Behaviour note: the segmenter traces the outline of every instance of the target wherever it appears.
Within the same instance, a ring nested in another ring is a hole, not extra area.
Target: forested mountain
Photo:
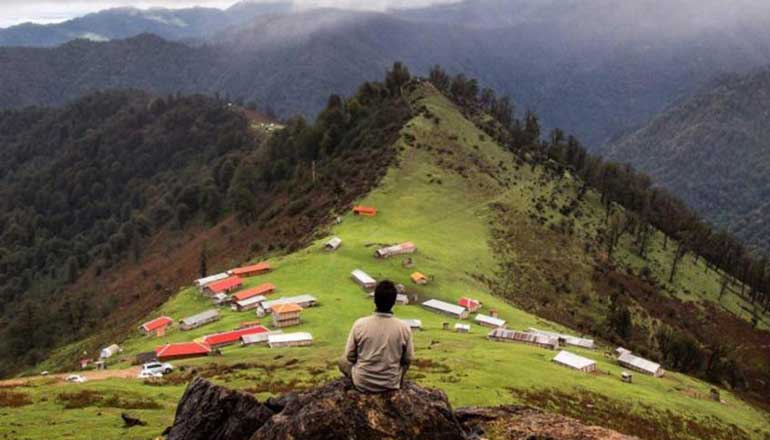
[[[135,41],[94,44],[73,43],[54,49],[0,49],[0,107],[16,107],[33,104],[61,104],[78,97],[86,90],[114,86],[140,87],[159,92],[200,92],[258,101],[286,117],[297,112],[311,116],[323,108],[327,93],[352,93],[361,81],[378,77],[395,60],[402,60],[424,75],[433,64],[442,64],[448,71],[477,77],[481,84],[512,96],[520,112],[528,108],[539,112],[546,127],[558,126],[575,133],[591,148],[644,121],[680,97],[685,96],[722,74],[745,70],[770,63],[769,13],[758,1],[695,3],[691,0],[626,2],[621,6],[608,0],[585,0],[565,2],[529,0],[469,0],[460,4],[439,5],[426,9],[373,13],[325,9],[263,15],[211,37],[203,49],[174,46],[172,55],[168,44],[141,37]],[[50,72],[52,60],[60,60],[55,75],[40,74]]]
[[[238,261],[259,251],[296,249],[338,206],[345,206],[381,178],[393,153],[383,147],[409,113],[404,104],[373,87],[362,93],[356,115],[339,116],[339,98],[332,97],[316,125],[309,125],[301,118],[290,119],[287,129],[270,138],[244,116],[239,108],[206,97],[152,97],[141,92],[105,92],[87,96],[63,108],[0,112],[0,261],[0,348],[5,354],[0,364],[2,375],[42,360],[50,347],[99,331],[120,332],[160,304],[181,285],[211,265]],[[357,166],[364,158],[381,171],[362,170]],[[312,177],[310,161],[321,178]],[[212,243],[207,244],[206,234],[212,234]]]
[[[290,11],[292,7],[291,2],[257,3],[241,2],[225,10],[210,8],[171,9],[161,8],[143,9],[131,8],[118,8],[105,10],[55,24],[42,25],[31,23],[25,23],[0,30],[0,46],[52,47],[77,39],[85,39],[99,41],[127,38],[144,33],[152,33],[170,40],[202,40],[233,26],[242,25],[260,14],[283,13]]]
[[[652,176],[656,182],[680,195],[686,202],[715,224],[728,229],[752,245],[766,252],[770,250],[770,201],[770,108],[770,71],[764,70],[747,75],[726,77],[694,96],[677,103],[655,117],[648,123],[608,145],[605,150],[606,155],[615,160],[628,162]]]

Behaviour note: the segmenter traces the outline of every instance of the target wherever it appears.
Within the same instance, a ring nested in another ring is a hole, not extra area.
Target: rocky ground
[[[519,440],[625,440],[633,438],[603,428],[586,426],[573,419],[557,415],[544,413],[532,408],[517,406],[486,408],[465,408],[453,411],[445,394],[441,391],[426,389],[408,382],[402,390],[376,395],[368,395],[357,392],[347,381],[338,380],[305,392],[293,393],[261,402],[251,395],[214,385],[202,378],[196,378],[188,387],[179,404],[174,423],[166,432],[169,440],[263,440],[296,439],[318,440],[327,439],[415,439],[469,440],[492,439]]]

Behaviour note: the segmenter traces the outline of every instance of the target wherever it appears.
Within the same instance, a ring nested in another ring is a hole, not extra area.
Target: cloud
[[[24,22],[33,22],[42,24],[59,22],[101,10],[118,7],[127,7],[148,8],[152,7],[183,8],[195,6],[226,8],[234,4],[236,0],[84,0],[66,1],[44,0],[0,0],[0,27],[5,27]],[[447,1],[449,0],[294,0],[294,4],[300,8],[327,7],[336,7],[354,9],[366,9],[383,10],[389,8],[420,6]],[[257,0],[261,2],[268,2],[277,0]]]

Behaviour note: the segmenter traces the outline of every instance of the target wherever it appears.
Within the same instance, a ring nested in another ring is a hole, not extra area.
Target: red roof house
[[[231,277],[206,285],[205,289],[212,294],[224,293],[228,293],[241,287],[243,282],[241,278],[236,276],[231,276]]]
[[[242,301],[249,298],[260,295],[267,295],[275,291],[276,287],[273,283],[264,283],[260,285],[253,288],[247,289],[237,293],[238,294],[233,295],[233,301]]]
[[[205,336],[203,342],[207,345],[215,348],[239,342],[241,336],[268,332],[268,329],[262,326],[255,326],[251,327],[236,330]]]
[[[363,206],[359,205],[354,207],[352,211],[356,215],[371,217],[373,217],[377,215],[377,209],[373,207]]]
[[[458,305],[459,305],[467,309],[469,312],[473,313],[477,311],[477,310],[481,308],[481,304],[479,301],[472,299],[463,297],[458,301]]]
[[[266,262],[261,262],[254,265],[236,268],[232,269],[228,272],[230,275],[244,277],[249,277],[263,274],[271,271],[272,269],[271,265]]]
[[[169,344],[156,348],[155,350],[158,360],[162,361],[176,359],[181,359],[195,357],[206,356],[211,352],[211,348],[206,344],[195,342],[186,342],[184,343],[179,343]]]
[[[156,333],[160,330],[170,325],[174,322],[172,318],[166,316],[162,316],[153,320],[146,322],[140,326],[140,330],[146,334]]]

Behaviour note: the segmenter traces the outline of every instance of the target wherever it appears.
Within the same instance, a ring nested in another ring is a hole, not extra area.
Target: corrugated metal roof
[[[284,332],[281,330],[276,330],[272,331],[263,333],[242,335],[240,339],[244,345],[260,343],[266,343],[270,335],[282,334]]]
[[[263,295],[274,291],[277,287],[272,283],[267,282],[259,285],[255,287],[244,290],[233,295],[233,299],[237,301],[243,300],[251,297],[257,295]]]
[[[268,311],[274,306],[278,304],[295,304],[314,303],[318,302],[315,296],[307,294],[300,295],[291,297],[284,297],[279,299],[268,301],[264,301],[262,304],[263,309]]]
[[[594,349],[594,340],[590,339],[577,337],[569,335],[546,331],[540,330],[530,327],[529,330],[530,332],[535,333],[556,337],[564,340],[567,345],[576,346],[589,349]]]
[[[498,328],[492,330],[487,336],[491,338],[506,339],[514,341],[543,345],[547,345],[557,349],[559,340],[555,337],[540,334],[510,330],[498,327]]]
[[[647,372],[651,374],[656,374],[660,368],[660,364],[654,362],[640,357],[636,356],[629,352],[626,352],[621,354],[618,358],[618,362],[620,362]]]
[[[423,306],[432,309],[441,311],[455,315],[460,315],[466,312],[465,308],[457,305],[452,304],[438,300],[432,299],[422,303]]]
[[[582,370],[596,363],[592,360],[567,351],[561,350],[553,359],[553,361],[560,364],[576,369]]]
[[[477,314],[475,318],[476,322],[495,326],[496,327],[502,327],[506,325],[506,321],[501,319],[486,315],[481,314]]]
[[[416,251],[416,247],[413,242],[409,241],[396,245],[388,246],[377,250],[376,254],[381,256],[401,254],[406,253],[410,253]]]
[[[377,280],[375,280],[365,272],[359,269],[356,269],[351,272],[352,277],[361,283],[366,284],[375,284]]]
[[[173,319],[167,316],[162,316],[160,317],[145,323],[141,326],[145,331],[150,332],[162,327],[169,325],[173,323]]]
[[[206,344],[195,342],[186,342],[184,343],[179,343],[169,344],[156,348],[155,352],[158,357],[182,356],[202,354],[208,354],[212,349]]]
[[[182,323],[186,325],[191,325],[202,321],[206,321],[215,317],[219,316],[219,311],[215,309],[210,309],[195,315],[182,319]]]
[[[271,265],[267,262],[261,262],[256,264],[248,266],[231,269],[229,272],[230,274],[235,275],[247,274],[255,272],[263,272],[272,270]]]
[[[422,328],[422,321],[418,319],[402,319],[402,321],[406,323],[411,328]]]
[[[223,344],[233,343],[239,340],[241,336],[260,333],[267,333],[268,329],[262,326],[251,327],[225,332],[204,336],[203,341],[206,345],[213,346]]]
[[[306,332],[297,332],[295,333],[277,334],[273,334],[268,336],[268,344],[282,343],[293,342],[310,341],[314,340],[311,334]]]
[[[266,297],[261,295],[256,295],[258,296],[253,296],[241,301],[236,301],[236,304],[241,307],[246,307],[253,304],[260,303],[266,300],[267,299]]]
[[[196,280],[195,282],[198,286],[202,286],[208,284],[212,282],[218,281],[223,279],[228,278],[229,275],[226,273],[221,273],[213,275],[212,275],[202,278]]]
[[[455,329],[462,330],[470,331],[471,326],[468,324],[455,323]]]
[[[325,246],[335,249],[339,247],[342,243],[342,242],[341,238],[337,237],[333,237],[325,243]]]
[[[229,290],[242,285],[242,279],[236,276],[232,276],[225,279],[217,281],[207,285],[207,289],[211,290],[212,292],[217,293]]]

